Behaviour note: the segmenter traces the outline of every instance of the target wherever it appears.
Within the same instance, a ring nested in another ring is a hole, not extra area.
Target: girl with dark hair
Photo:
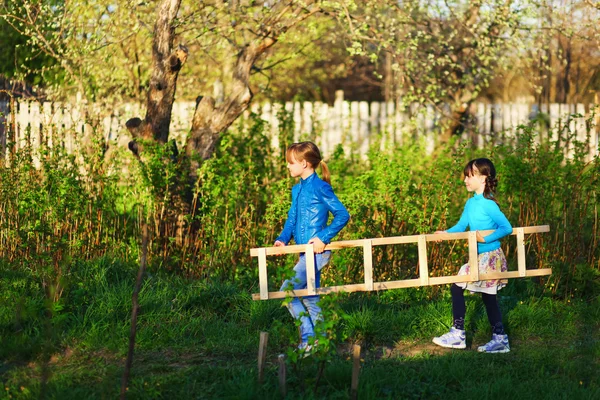
[[[315,287],[319,287],[320,281],[320,271],[329,263],[331,252],[324,247],[332,240],[347,223],[349,219],[349,214],[344,206],[335,195],[330,184],[330,174],[317,146],[311,141],[291,144],[286,151],[287,166],[291,176],[300,178],[300,182],[292,187],[292,203],[283,230],[276,240],[274,246],[286,246],[293,237],[296,244],[313,244],[315,256]],[[319,295],[305,297],[301,300],[295,296],[287,305],[288,309],[295,319],[300,319],[300,333],[301,341],[298,347],[307,356],[318,342],[315,338],[315,325],[322,319],[320,307],[318,305]],[[307,285],[305,253],[301,253],[298,263],[294,267],[295,276],[291,279],[286,280],[281,287],[280,291],[305,289]],[[315,171],[319,165],[324,179],[319,178]],[[334,216],[332,222],[328,225],[329,212]]]
[[[474,192],[474,196],[468,199],[460,219],[457,224],[446,231],[438,231],[434,233],[445,233],[464,232],[468,228],[477,231],[477,245],[479,273],[484,274],[495,272],[503,272],[507,270],[507,262],[500,245],[500,239],[512,232],[512,226],[500,209],[494,195],[497,184],[496,171],[492,162],[486,158],[480,158],[469,161],[464,169],[464,181],[468,192]],[[472,292],[480,292],[485,305],[489,322],[492,328],[492,340],[486,344],[478,347],[478,352],[493,353],[505,353],[510,351],[508,336],[504,330],[501,314],[496,297],[497,291],[506,285],[507,279],[452,284],[451,289],[452,299],[453,325],[448,333],[433,339],[433,343],[443,347],[462,349],[466,348],[464,321],[466,310],[464,295],[465,288]],[[469,264],[465,264],[460,268],[459,275],[470,275]],[[479,230],[494,230],[490,234],[484,237],[480,234]]]

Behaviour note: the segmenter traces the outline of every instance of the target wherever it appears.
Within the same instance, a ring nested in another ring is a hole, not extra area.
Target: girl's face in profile
[[[464,182],[469,193],[470,192],[474,192],[478,194],[482,194],[485,188],[486,176],[480,174],[477,167],[473,166],[471,175],[465,175]]]
[[[288,162],[287,167],[292,177],[301,177],[306,168],[307,164],[307,162],[305,161],[299,161],[295,159],[293,152],[288,158]]]

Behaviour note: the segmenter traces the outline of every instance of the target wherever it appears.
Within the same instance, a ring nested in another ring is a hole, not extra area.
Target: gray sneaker
[[[447,348],[464,349],[466,348],[466,343],[465,330],[461,330],[451,327],[450,332],[447,333],[439,337],[434,337],[433,342],[437,345]]]
[[[504,334],[492,334],[492,340],[484,345],[478,347],[478,352],[489,353],[509,353],[510,349],[508,338],[508,335]]]

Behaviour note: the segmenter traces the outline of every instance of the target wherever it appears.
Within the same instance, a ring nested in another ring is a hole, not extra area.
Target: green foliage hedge
[[[74,157],[58,148],[10,148],[0,167],[0,254],[15,271],[27,271],[54,302],[58,302],[65,291],[77,291],[77,283],[70,278],[73,264],[107,255],[127,262],[138,258],[139,225],[144,219],[152,229],[150,273],[163,270],[202,281],[226,281],[257,292],[257,262],[249,256],[250,248],[270,245],[281,230],[290,204],[290,187],[296,182],[288,176],[284,154],[294,132],[292,119],[280,114],[280,147],[271,148],[267,124],[255,115],[222,137],[214,157],[201,165],[194,191],[194,211],[179,218],[172,218],[180,176],[170,143],[163,148],[146,148],[145,164],[139,165],[124,148],[117,152],[118,157],[105,158],[101,142],[94,143],[91,150]],[[458,140],[438,147],[433,154],[426,154],[424,145],[416,138],[406,137],[402,146],[376,141],[367,156],[360,157],[350,147],[338,146],[328,160],[334,189],[353,217],[336,240],[429,233],[455,224],[469,195],[463,187],[461,172],[467,160],[484,155],[492,159],[497,167],[499,180],[497,199],[513,226],[550,225],[551,233],[531,235],[526,242],[528,267],[554,267],[554,276],[539,280],[541,289],[563,297],[577,296],[592,297],[600,294],[598,279],[600,261],[598,216],[599,158],[586,163],[584,145],[576,141],[568,120],[543,135],[554,140],[540,139],[537,125],[522,126],[491,139],[483,149]],[[377,247],[374,253],[375,279],[381,281],[416,277],[417,250],[415,244]],[[362,279],[362,251],[349,249],[335,252],[331,267],[324,271],[325,284],[356,283]],[[452,275],[467,258],[464,243],[446,243],[428,245],[431,270],[436,275]],[[294,263],[293,257],[269,258],[270,288],[275,288]],[[515,237],[503,241],[510,263],[515,264]],[[320,140],[317,132],[301,139]],[[130,165],[127,174],[121,173],[126,162]],[[564,149],[569,145],[572,149],[566,158]],[[594,130],[590,119],[586,125]]]

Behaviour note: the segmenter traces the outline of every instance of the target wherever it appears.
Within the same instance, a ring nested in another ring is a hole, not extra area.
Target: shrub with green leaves
[[[79,259],[89,259],[113,252],[128,260],[137,255],[139,227],[144,218],[152,228],[150,271],[157,268],[208,281],[225,280],[252,289],[257,283],[256,260],[248,256],[251,248],[271,245],[281,230],[290,204],[290,191],[295,182],[286,171],[285,150],[294,135],[293,120],[283,109],[280,113],[279,148],[271,147],[270,126],[255,115],[223,134],[213,158],[203,162],[193,186],[181,175],[180,160],[171,143],[154,148],[146,147],[142,164],[134,160],[127,176],[115,174],[120,159],[103,160],[102,146],[75,158],[58,148],[35,150],[28,147],[16,150],[0,170],[0,255],[22,267],[30,264],[45,285],[60,294],[61,277],[68,276],[68,266]],[[413,235],[447,228],[456,222],[469,195],[462,184],[462,168],[470,158],[485,156],[494,160],[500,181],[497,195],[502,209],[514,226],[550,225],[551,233],[528,236],[526,246],[529,267],[554,266],[557,273],[548,280],[548,288],[558,296],[593,296],[597,286],[580,283],[583,269],[599,270],[598,184],[600,165],[597,156],[592,162],[584,162],[585,147],[575,139],[570,119],[540,136],[537,124],[525,125],[491,138],[483,149],[456,141],[427,154],[421,142],[406,139],[403,144],[383,149],[376,142],[365,158],[339,145],[326,160],[331,170],[334,190],[351,214],[351,221],[334,240]],[[417,276],[417,245],[378,246],[374,250],[374,278],[378,281],[403,279]],[[363,280],[361,249],[334,251],[331,266],[323,271],[324,285],[354,283]],[[465,242],[446,242],[428,245],[430,269],[434,275],[453,275],[467,259]],[[269,258],[270,288],[277,287],[295,263],[294,256]],[[514,237],[502,241],[510,263],[515,263]],[[179,201],[186,193],[192,193],[193,203],[185,208]],[[309,135],[319,144],[318,130]],[[593,129],[593,119],[586,122],[589,129]],[[572,148],[567,158],[563,149]]]

